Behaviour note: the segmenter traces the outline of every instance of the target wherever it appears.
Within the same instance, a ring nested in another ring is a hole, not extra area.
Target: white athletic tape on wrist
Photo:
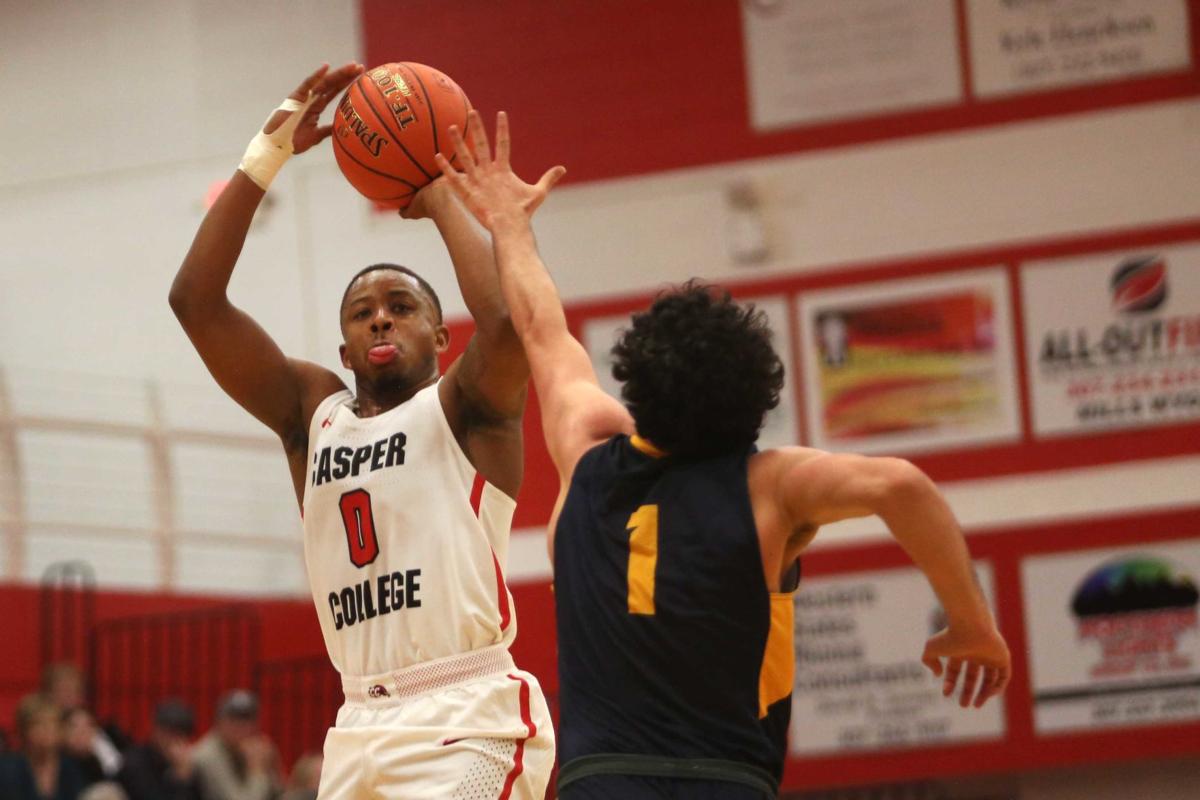
[[[316,95],[310,92],[307,100],[303,102],[288,98],[268,116],[267,123],[277,111],[289,111],[293,112],[277,129],[268,134],[261,129],[248,145],[239,167],[252,181],[265,191],[284,164],[294,152],[293,135],[305,113],[315,100]]]

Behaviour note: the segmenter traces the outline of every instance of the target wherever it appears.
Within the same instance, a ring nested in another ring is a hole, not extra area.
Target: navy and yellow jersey
[[[570,761],[599,754],[630,754],[681,759],[715,759],[749,765],[780,779],[785,753],[794,670],[792,594],[768,592],[747,484],[747,463],[753,448],[725,456],[689,461],[663,457],[644,441],[621,435],[591,449],[578,462],[557,525],[553,550],[559,655],[560,713],[559,756],[565,770]]]

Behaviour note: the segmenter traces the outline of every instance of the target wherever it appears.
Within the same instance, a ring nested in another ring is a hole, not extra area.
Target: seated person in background
[[[280,800],[316,800],[319,784],[323,759],[321,753],[307,753],[298,759],[292,769],[288,783],[288,788]]]
[[[64,711],[84,706],[85,702],[84,680],[81,668],[70,662],[57,662],[46,665],[42,670],[40,677],[40,693],[50,702]]]
[[[74,761],[84,779],[85,785],[89,786],[113,778],[120,767],[120,755],[115,753],[116,758],[111,758],[106,762],[102,761],[95,746],[96,739],[103,735],[99,729],[92,714],[83,707],[64,710],[62,714],[63,756]],[[99,752],[109,755],[106,748],[100,748]]]
[[[254,693],[239,689],[226,694],[217,705],[215,725],[195,747],[192,754],[193,778],[199,800],[267,800],[276,796],[280,789],[276,752],[270,741],[259,730],[259,703]]]
[[[84,780],[77,766],[71,759],[63,757],[61,745],[62,733],[59,709],[40,695],[27,695],[19,704],[16,717],[16,725],[21,749],[18,753],[6,756],[0,764],[0,797],[4,800],[76,800],[84,787]]]
[[[80,667],[70,662],[55,662],[44,667],[41,674],[41,694],[65,714],[80,708],[88,708],[84,676]],[[112,777],[120,769],[121,752],[131,744],[129,736],[111,724],[98,726],[94,716],[89,714],[95,730],[91,740],[91,750],[107,776]]]
[[[130,800],[190,800],[192,767],[191,758],[191,740],[195,730],[194,713],[190,706],[177,699],[168,699],[160,703],[155,709],[149,743],[135,746],[126,752],[124,764],[117,778]]]

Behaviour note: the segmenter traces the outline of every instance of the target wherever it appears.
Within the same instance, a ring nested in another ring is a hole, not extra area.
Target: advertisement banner
[[[1188,0],[1038,0],[1034,2],[1014,2],[1010,0],[970,0],[966,3],[974,96],[984,98],[1119,80],[1190,68]]]
[[[957,104],[962,96],[957,27],[953,0],[924,0],[918,3],[889,0],[843,0],[815,3],[808,0],[742,0],[742,17],[751,123],[756,130],[763,131],[839,119],[870,116],[916,108]]]
[[[1035,730],[1042,734],[1200,719],[1200,625],[1197,618],[1197,578],[1200,574],[1200,541],[1192,541],[1033,557],[1023,561],[1021,573],[1028,639]]]
[[[1008,282],[1003,268],[980,270],[805,293],[800,300],[808,429],[812,445],[822,449],[896,453],[1019,438],[1020,426],[1016,395]]]
[[[964,709],[941,693],[941,683],[919,660],[927,638],[945,626],[943,614],[923,574],[913,567],[802,580],[796,595],[795,642],[797,660],[790,747],[793,756],[831,755],[847,751],[873,751],[1002,738],[1005,733],[1003,701],[990,700],[982,709]],[[976,571],[988,603],[994,607],[993,578],[989,563],[976,563]]]
[[[758,442],[760,449],[795,445],[799,443],[793,385],[792,366],[793,362],[787,315],[787,300],[782,297],[759,297],[755,298],[738,298],[738,303],[752,303],[766,314],[773,334],[772,343],[785,368],[785,380],[778,406],[767,414]],[[627,313],[608,317],[599,317],[587,320],[582,327],[583,344],[591,359],[601,387],[612,396],[620,399],[620,385],[613,377],[610,351],[620,332],[629,326],[631,315]]]
[[[1023,265],[1021,275],[1027,371],[1029,378],[1034,433],[1040,436],[1178,423],[1200,418],[1200,245],[1192,244],[1089,256]]]

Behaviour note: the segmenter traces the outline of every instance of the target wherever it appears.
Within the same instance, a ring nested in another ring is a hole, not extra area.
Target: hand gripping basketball
[[[288,97],[272,114],[272,118],[277,110],[291,112],[282,125],[270,133],[261,130],[251,141],[238,167],[261,188],[265,191],[284,164],[294,152],[293,135],[301,119],[316,98],[311,92],[303,103]]]
[[[265,191],[284,164],[293,153],[302,152],[331,134],[331,126],[317,127],[317,119],[330,100],[339,93],[363,71],[362,64],[350,63],[330,73],[328,64],[323,65],[302,82],[300,86],[271,113],[263,127],[251,141],[238,167],[257,185]]]

